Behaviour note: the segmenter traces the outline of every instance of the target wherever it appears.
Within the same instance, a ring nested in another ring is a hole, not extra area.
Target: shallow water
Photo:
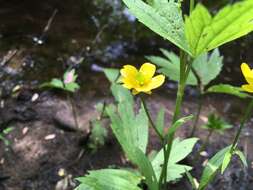
[[[3,91],[8,93],[12,88],[18,84],[25,84],[29,87],[33,87],[54,77],[60,77],[66,68],[70,66],[79,67],[80,82],[89,85],[93,85],[89,76],[96,75],[96,71],[100,71],[100,67],[120,67],[123,63],[134,64],[142,64],[145,60],[144,55],[159,54],[159,48],[175,49],[171,44],[165,41],[142,25],[129,13],[120,0],[77,0],[75,1],[67,0],[63,2],[59,0],[49,0],[37,2],[30,0],[21,1],[15,0],[1,2],[0,15],[0,57],[6,55],[9,50],[17,50],[16,54],[0,71],[0,76],[1,80],[0,85]],[[223,70],[222,75],[213,83],[224,82],[235,84],[241,84],[242,81],[239,66],[242,61],[253,62],[252,50],[253,40],[253,34],[229,44],[222,47],[221,51],[224,56],[225,69]],[[228,1],[217,1],[211,4],[205,1],[201,1],[209,5],[214,12],[218,6]],[[48,23],[54,12],[56,13],[53,18],[48,30],[44,31]],[[83,59],[82,65],[78,63]]]

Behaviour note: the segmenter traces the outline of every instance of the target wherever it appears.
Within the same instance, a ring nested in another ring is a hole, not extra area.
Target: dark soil
[[[9,110],[8,114],[9,118],[3,118],[11,126],[16,128],[7,136],[12,145],[7,147],[0,141],[0,170],[1,184],[0,189],[7,190],[72,190],[77,184],[74,178],[85,174],[88,170],[112,167],[129,166],[114,136],[110,134],[105,145],[101,147],[94,153],[90,153],[85,145],[86,139],[89,132],[89,121],[97,115],[93,105],[99,102],[112,102],[111,98],[101,98],[93,94],[75,98],[80,117],[79,122],[83,123],[82,127],[77,131],[59,127],[59,123],[56,123],[54,117],[58,111],[64,109],[63,105],[67,105],[64,97],[46,92],[48,93],[41,93],[39,99],[35,102],[13,99],[6,102],[4,110]],[[208,189],[235,190],[233,189],[249,190],[253,190],[252,166],[245,170],[236,158],[223,176],[218,176]],[[220,114],[226,113],[230,122],[236,122],[236,118],[243,112],[241,106],[244,102],[226,97],[229,101],[220,101],[215,97],[207,97],[205,103],[203,111],[200,118],[200,123],[204,123],[207,119],[207,115],[210,111],[214,111]],[[235,127],[223,134],[214,134],[211,139],[207,151],[208,157],[202,157],[198,163],[194,163],[191,156],[185,161],[189,164],[194,166],[193,174],[199,179],[202,169],[201,163],[212,156],[215,152],[231,143],[233,137],[237,126]],[[167,123],[171,118],[174,105],[174,96],[169,94],[162,96],[158,94],[149,97],[149,107],[155,115],[161,106],[165,106],[166,110]],[[252,133],[252,129],[248,128],[244,132],[242,136],[240,145],[241,149],[247,152],[248,163],[252,163],[253,158],[252,149],[252,136],[244,136]],[[183,115],[188,115],[192,113],[196,110],[196,106],[193,102],[194,96],[186,99],[183,106]],[[174,190],[190,189],[189,182],[185,179],[171,186]],[[190,124],[183,126],[178,132],[177,136],[184,138],[188,136],[190,132]],[[199,129],[196,135],[201,139],[195,148],[199,147],[201,142],[207,136],[207,130]],[[150,149],[159,149],[159,144],[157,138],[152,134],[150,140]],[[21,106],[26,107],[22,112],[10,112]],[[33,111],[32,115],[27,110],[29,106]],[[59,175],[59,171],[64,171],[64,175]],[[67,114],[63,117],[71,117],[71,114]],[[24,118],[24,115],[29,116],[31,117]],[[6,114],[0,114],[5,117]]]

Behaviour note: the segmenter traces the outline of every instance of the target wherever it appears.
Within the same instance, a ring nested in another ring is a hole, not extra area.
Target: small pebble
[[[29,129],[28,127],[24,127],[22,131],[22,134],[25,135],[26,135]]]
[[[51,140],[55,138],[57,136],[55,134],[52,134],[48,135],[43,139],[47,140]]]
[[[34,102],[39,98],[39,94],[37,93],[36,93],[32,96],[31,101]]]
[[[206,151],[202,151],[201,153],[200,151],[200,155],[204,157],[208,157],[208,153]]]

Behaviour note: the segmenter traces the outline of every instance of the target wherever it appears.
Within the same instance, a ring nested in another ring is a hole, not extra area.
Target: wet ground
[[[114,67],[118,68],[123,64],[127,63],[139,65],[145,61],[144,55],[159,54],[159,47],[176,50],[166,42],[137,22],[135,18],[127,11],[119,0],[78,0],[74,1],[47,0],[38,2],[30,0],[11,0],[1,1],[0,16],[0,94],[1,101],[0,118],[1,130],[9,125],[15,128],[7,137],[11,143],[7,148],[0,140],[0,189],[7,190],[59,190],[72,189],[76,184],[75,177],[82,175],[88,170],[106,167],[127,165],[119,146],[113,136],[109,135],[106,145],[93,154],[86,151],[85,145],[89,131],[89,120],[97,116],[94,106],[97,102],[112,101],[109,89],[109,84],[101,71],[101,67]],[[66,100],[65,95],[57,91],[44,91],[37,88],[41,83],[49,80],[53,77],[60,77],[65,69],[71,66],[78,70],[81,89],[74,97],[83,127],[81,131],[70,130],[64,125],[67,121],[58,120],[62,114],[71,120],[70,107]],[[253,35],[246,37],[221,48],[225,64],[222,74],[214,83],[222,82],[237,85],[242,83],[239,66],[242,61],[253,63],[252,47]],[[206,96],[201,122],[205,122],[210,111],[214,110],[223,116],[232,123],[238,123],[238,118],[244,110],[246,102],[227,96]],[[253,190],[252,167],[245,171],[238,162],[234,161],[231,167],[224,176],[217,179],[209,189],[239,190]],[[169,82],[164,88],[156,93],[150,100],[150,106],[155,114],[160,105],[166,105],[169,123],[174,104],[176,87],[174,82]],[[214,154],[217,150],[230,144],[236,129],[232,129],[223,135],[217,134],[213,135],[210,142],[211,146],[207,150],[209,156]],[[248,160],[251,164],[253,159],[252,149],[253,145],[252,136],[247,135],[253,133],[249,123],[249,127],[244,132],[240,146],[248,152]],[[193,113],[196,108],[196,91],[192,88],[188,88],[184,105],[184,114]],[[178,136],[185,137],[189,135],[189,124],[179,131]],[[189,189],[185,179],[183,182],[175,185],[174,189]],[[197,134],[201,139],[205,138],[206,132],[200,129]],[[151,146],[157,147],[157,139],[151,138]],[[21,88],[18,95],[12,92],[15,87]],[[40,97],[32,103],[32,98],[37,93]],[[198,169],[193,172],[199,177],[200,170]],[[61,169],[65,171],[64,175],[58,176]],[[217,4],[209,6],[215,11]],[[189,158],[188,162],[194,165],[193,161]]]

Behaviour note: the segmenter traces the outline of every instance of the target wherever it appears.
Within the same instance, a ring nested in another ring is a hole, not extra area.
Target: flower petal
[[[253,72],[250,68],[246,63],[242,63],[241,65],[241,69],[246,81],[250,84],[253,84]]]
[[[165,76],[163,75],[159,75],[155,76],[155,77],[151,79],[151,81],[150,85],[151,89],[154,89],[159,87],[163,84],[165,80]]]
[[[137,86],[138,84],[135,80],[135,79],[130,77],[128,78],[123,77],[121,80],[121,82],[122,82],[124,87],[128,89],[131,89]]]
[[[242,85],[242,89],[247,92],[253,93],[253,85],[245,84],[247,85]]]
[[[134,66],[130,65],[125,65],[120,71],[120,72],[123,77],[130,78],[135,78],[135,76],[136,76],[138,72],[136,68]]]
[[[151,80],[151,79],[154,75],[156,70],[156,66],[153,64],[149,63],[145,63],[141,66],[140,71],[143,75],[145,78],[146,83],[147,81]]]

